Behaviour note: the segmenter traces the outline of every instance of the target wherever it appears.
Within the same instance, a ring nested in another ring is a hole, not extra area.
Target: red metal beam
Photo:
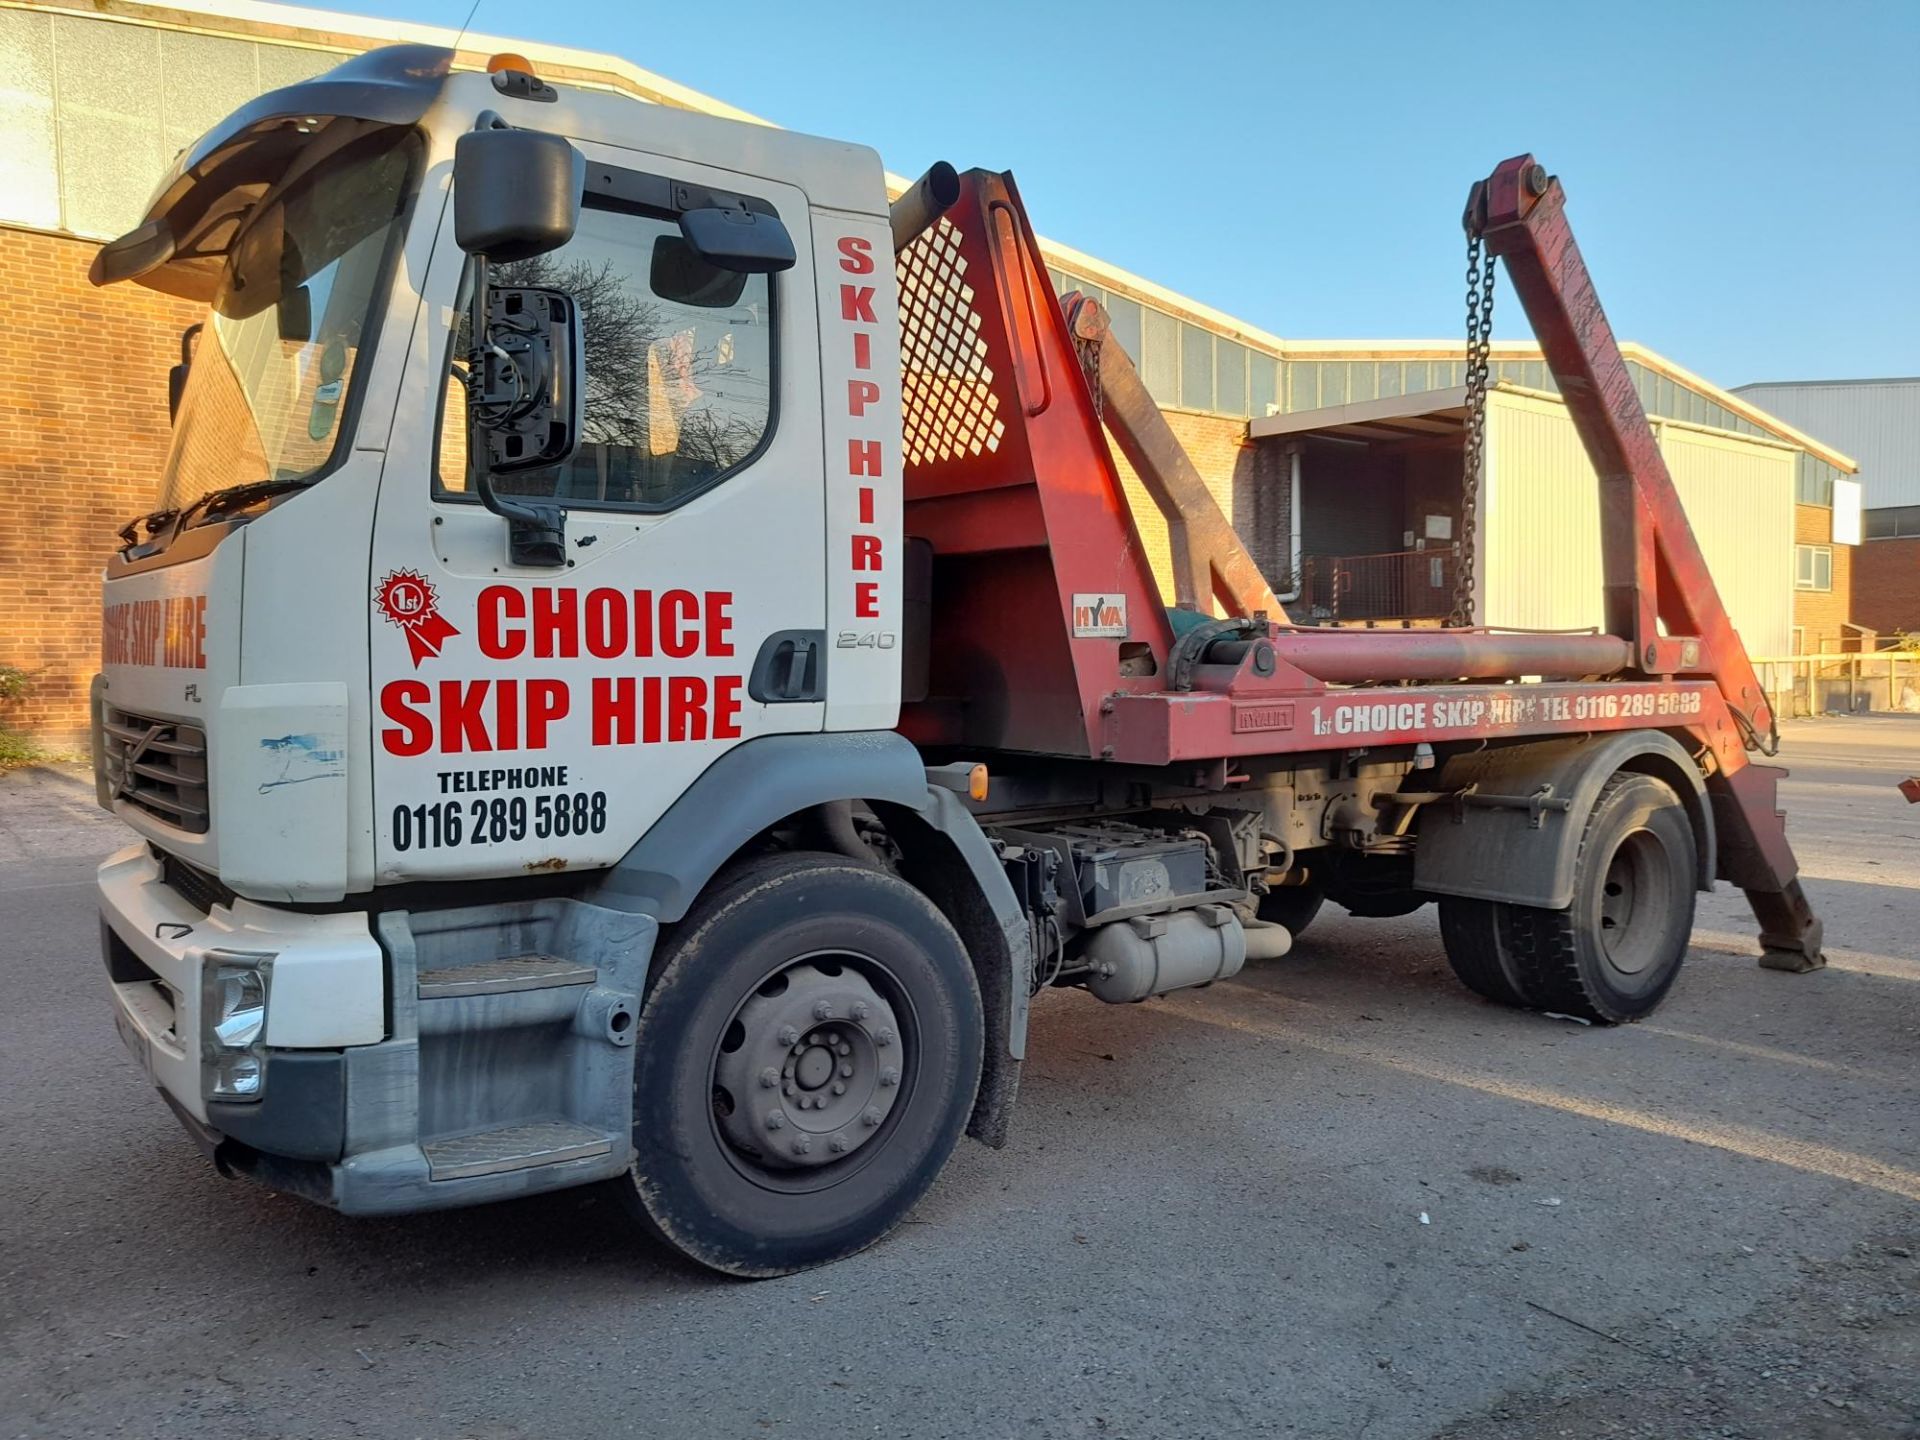
[[[1471,191],[1464,221],[1505,264],[1599,479],[1606,623],[1610,633],[1631,640],[1638,667],[1648,675],[1708,674],[1735,725],[1689,726],[1711,754],[1710,786],[1720,835],[1720,876],[1743,888],[1760,925],[1764,965],[1801,971],[1822,965],[1822,930],[1797,879],[1797,867],[1774,796],[1781,769],[1750,764],[1746,752],[1774,730],[1774,717],[1753,667],[1726,613],[1566,218],[1563,188],[1529,154],[1506,160]]]
[[[1632,642],[1638,668],[1649,674],[1711,674],[1725,699],[1765,735],[1774,722],[1766,696],[1724,609],[1565,215],[1563,188],[1528,154],[1505,161],[1470,194],[1466,221],[1506,267],[1600,482],[1606,629]]]

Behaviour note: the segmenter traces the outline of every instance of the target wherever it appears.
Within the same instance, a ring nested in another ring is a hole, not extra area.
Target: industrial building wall
[[[1254,472],[1261,448],[1278,452],[1279,446],[1257,447],[1246,439],[1246,421],[1224,416],[1167,409],[1165,417],[1228,520],[1238,525],[1271,584],[1281,585],[1285,578],[1275,572],[1274,546],[1284,553],[1285,543],[1274,538],[1288,533],[1284,504],[1262,528],[1264,536],[1247,536],[1247,521],[1253,510],[1252,489],[1283,488],[1284,470],[1256,479]],[[1174,594],[1167,527],[1154,501],[1109,435],[1108,441],[1146,553],[1167,604],[1173,604]],[[1273,496],[1262,495],[1262,508],[1265,512]]]
[[[1765,382],[1739,387],[1734,393],[1769,410],[1800,429],[1848,453],[1859,465],[1868,509],[1920,504],[1920,377],[1779,383]]]
[[[1818,654],[1858,648],[1857,636],[1846,628],[1854,619],[1853,557],[1859,547],[1833,543],[1833,509],[1799,503],[1795,508],[1795,545],[1825,547],[1829,553],[1827,589],[1794,588],[1792,609],[1795,634],[1794,653]]]
[[[1857,623],[1887,636],[1897,634],[1920,635],[1920,537],[1872,539],[1852,549],[1853,617]]]
[[[0,702],[0,725],[25,731],[47,744],[78,749],[85,744],[88,687],[99,661],[99,583],[119,526],[154,507],[169,442],[167,370],[178,359],[181,329],[199,318],[204,308],[132,286],[96,290],[85,277],[98,246],[88,241],[0,226],[0,276],[12,293],[33,298],[14,307],[12,321],[0,331],[0,373],[33,379],[0,392],[0,582],[0,662],[27,671],[29,692],[19,700]]]
[[[1489,398],[1489,451],[1481,504],[1480,591],[1484,624],[1552,629],[1598,626],[1602,621],[1602,576],[1597,483],[1570,419],[1558,400],[1498,392]],[[1795,469],[1793,452],[1778,445],[1669,424],[1660,425],[1661,448],[1721,595],[1747,650],[1755,655],[1786,654],[1791,648]]]

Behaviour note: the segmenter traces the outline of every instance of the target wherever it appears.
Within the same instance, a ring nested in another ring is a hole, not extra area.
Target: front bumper
[[[188,1129],[225,1173],[240,1173],[350,1213],[399,1213],[469,1204],[593,1181],[623,1172],[631,1158],[632,1023],[658,926],[654,920],[564,899],[502,902],[434,911],[306,915],[240,900],[201,911],[165,883],[161,866],[143,846],[113,855],[99,870],[103,946],[121,1037]],[[202,1087],[202,969],[234,954],[270,958],[262,1096],[246,1103],[209,1100]],[[524,965],[529,945],[548,956],[587,956],[586,964],[554,965],[550,981],[500,989],[499,966]]]

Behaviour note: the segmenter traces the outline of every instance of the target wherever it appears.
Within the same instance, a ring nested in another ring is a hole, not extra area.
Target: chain
[[[1108,337],[1103,334],[1093,339],[1081,339],[1076,335],[1074,341],[1081,367],[1089,389],[1096,419],[1104,421],[1104,397],[1101,385],[1101,353],[1103,344]],[[1094,303],[1083,298],[1083,304]]]
[[[1475,623],[1475,558],[1478,499],[1485,443],[1486,406],[1495,273],[1494,257],[1484,253],[1481,236],[1469,230],[1467,245],[1466,294],[1466,409],[1464,431],[1461,524],[1455,546],[1456,560],[1453,602],[1448,624],[1468,628]]]

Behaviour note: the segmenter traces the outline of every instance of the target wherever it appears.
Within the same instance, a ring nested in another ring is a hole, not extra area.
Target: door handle
[[[762,703],[816,703],[825,699],[826,632],[818,630],[788,630],[774,633],[765,640],[759,650],[749,677],[748,690],[751,698]]]

